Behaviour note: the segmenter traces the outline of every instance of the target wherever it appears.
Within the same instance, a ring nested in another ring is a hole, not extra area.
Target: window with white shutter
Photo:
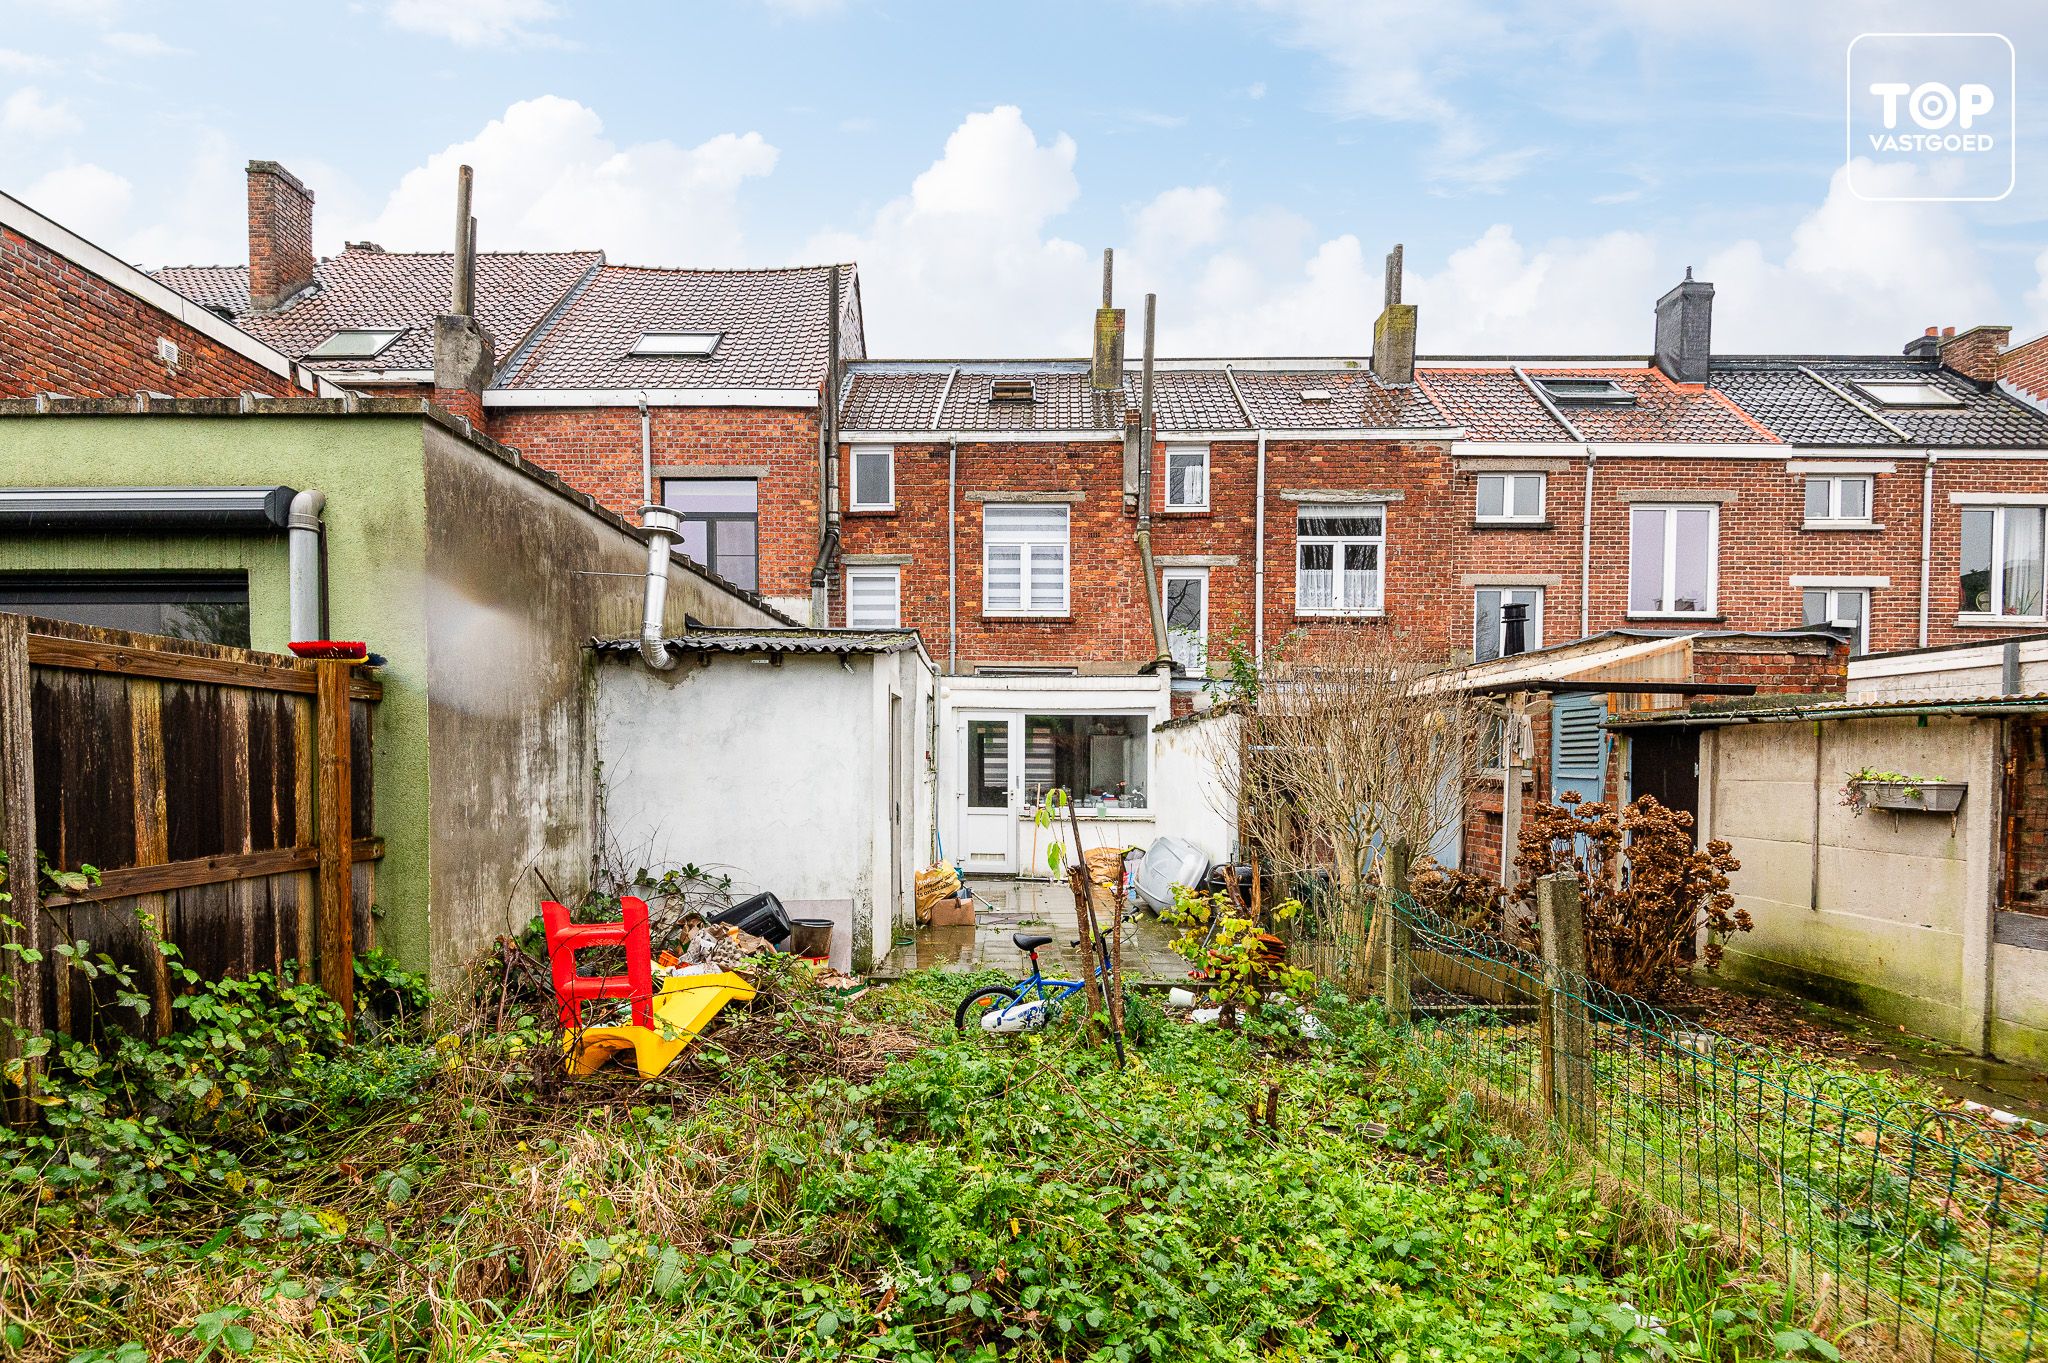
[[[894,445],[859,444],[851,447],[852,481],[849,509],[855,511],[878,510],[892,510],[894,505],[893,467]]]
[[[846,574],[846,625],[850,628],[897,628],[901,625],[900,568],[890,567],[850,567]]]
[[[993,504],[983,508],[984,574],[983,611],[991,615],[1065,615],[1068,611],[1069,548],[1069,509],[1065,505]]]

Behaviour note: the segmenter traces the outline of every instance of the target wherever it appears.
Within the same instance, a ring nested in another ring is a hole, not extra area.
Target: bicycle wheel
[[[988,1036],[993,1035],[981,1026],[981,1017],[990,1012],[998,1012],[1012,1005],[1017,997],[1014,987],[991,985],[977,989],[968,995],[959,1006],[955,1014],[956,1029],[964,1033]]]

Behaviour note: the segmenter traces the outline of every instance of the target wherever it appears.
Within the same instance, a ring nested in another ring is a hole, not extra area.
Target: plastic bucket
[[[833,925],[830,919],[807,918],[792,918],[791,926],[790,954],[806,958],[829,958],[832,938]]]

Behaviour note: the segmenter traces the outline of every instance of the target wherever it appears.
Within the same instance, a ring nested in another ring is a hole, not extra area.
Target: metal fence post
[[[1551,874],[1537,880],[1536,901],[1544,970],[1544,1007],[1550,1026],[1539,1029],[1540,1040],[1547,1041],[1543,1061],[1551,1111],[1576,1135],[1589,1138],[1594,1129],[1595,1101],[1591,1051],[1592,1029],[1584,993],[1587,962],[1580,886],[1575,875]]]
[[[1405,842],[1389,842],[1383,852],[1380,868],[1383,890],[1379,911],[1386,916],[1380,937],[1382,958],[1381,967],[1383,1003],[1389,1015],[1404,1023],[1409,1020],[1411,1011],[1410,972],[1411,933],[1398,908],[1397,896],[1405,893],[1412,859],[1411,851]]]

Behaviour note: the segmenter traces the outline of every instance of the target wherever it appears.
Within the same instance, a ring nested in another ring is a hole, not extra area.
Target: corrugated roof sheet
[[[673,652],[782,653],[848,654],[859,653],[894,653],[914,650],[921,645],[915,630],[888,630],[799,629],[769,630],[704,626],[664,641]],[[594,641],[594,648],[603,653],[630,653],[639,650],[638,638]]]
[[[1825,700],[1779,695],[1697,703],[1680,709],[1617,715],[1606,722],[1611,729],[1662,726],[1710,726],[1743,723],[1780,723],[1952,713],[1973,716],[2048,711],[2048,693],[2031,693],[2026,695],[1865,701]]]

